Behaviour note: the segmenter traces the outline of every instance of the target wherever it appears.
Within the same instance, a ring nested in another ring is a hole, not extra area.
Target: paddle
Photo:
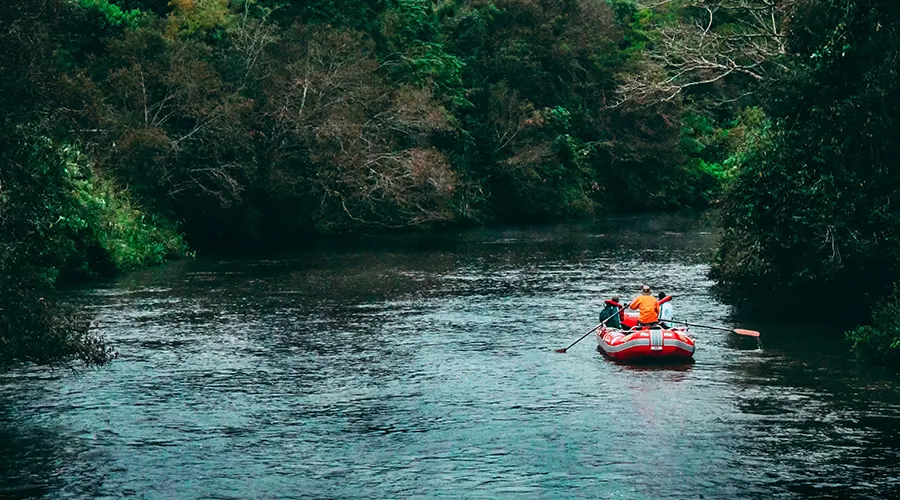
[[[604,325],[607,321],[621,312],[625,307],[621,307],[620,309],[613,314],[603,320],[597,325],[588,331],[581,337],[566,348],[556,349],[555,352],[560,353],[566,353],[567,350],[585,338],[590,334],[600,327]]]
[[[731,329],[723,327],[720,327],[705,325],[690,323],[682,321],[668,319],[666,320],[662,320],[662,322],[667,323],[675,323],[698,327],[727,331],[732,332],[736,334],[751,337],[760,337],[760,332],[754,330],[742,329]]]

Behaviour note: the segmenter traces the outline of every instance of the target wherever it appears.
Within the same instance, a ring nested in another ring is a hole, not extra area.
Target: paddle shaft
[[[738,333],[736,329],[729,329],[729,328],[690,323],[682,321],[668,319],[666,320],[661,320],[661,322],[675,323],[698,327],[713,329],[731,332]]]
[[[615,313],[604,319],[597,325],[588,331],[581,337],[567,347],[562,349],[557,349],[557,352],[564,353],[570,348],[585,338],[597,329],[604,325],[608,320],[617,315],[620,314],[624,307],[619,308]]]

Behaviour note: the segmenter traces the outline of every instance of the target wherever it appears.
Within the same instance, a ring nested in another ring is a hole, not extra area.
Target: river
[[[755,318],[738,317],[714,296],[706,274],[715,231],[703,216],[660,215],[613,218],[591,224],[472,230],[461,233],[380,237],[363,244],[323,244],[279,257],[203,258],[154,268],[72,292],[73,299],[96,314],[102,334],[115,345],[120,357],[107,367],[83,372],[21,368],[0,376],[0,498],[88,498],[134,496],[140,498],[761,498],[784,497],[883,498],[900,496],[900,386],[889,372],[848,360],[835,332],[785,325],[778,320],[792,311],[777,311]],[[615,293],[631,299],[644,282],[673,295],[676,317],[699,323],[754,328],[763,332],[759,342],[716,330],[693,329],[698,346],[693,365],[628,367],[603,359],[592,335],[563,354],[554,353],[595,325],[603,299]]]

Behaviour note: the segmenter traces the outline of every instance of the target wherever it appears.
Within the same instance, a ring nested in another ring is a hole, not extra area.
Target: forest
[[[111,351],[91,326],[90,317],[54,298],[55,287],[190,256],[210,248],[290,245],[316,234],[424,230],[499,223],[529,223],[597,217],[612,213],[717,207],[723,234],[710,272],[729,301],[740,304],[775,295],[822,312],[828,300],[842,305],[851,327],[845,338],[860,356],[893,364],[900,358],[900,224],[898,147],[894,132],[900,131],[900,5],[891,0],[6,0],[0,4],[0,219],[0,368],[18,361],[104,363]]]

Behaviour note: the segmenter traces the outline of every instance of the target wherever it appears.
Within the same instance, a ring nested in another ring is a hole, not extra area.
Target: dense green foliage
[[[862,0],[816,0],[803,3],[795,10],[788,53],[781,62],[791,70],[767,93],[764,105],[771,121],[740,162],[737,176],[728,193],[724,213],[725,237],[712,274],[735,295],[746,299],[779,291],[784,296],[845,297],[848,290],[860,290],[871,302],[888,293],[900,276],[900,212],[896,200],[900,191],[899,144],[894,137],[900,130],[900,6],[894,1]],[[850,335],[858,352],[894,357],[900,337],[897,325],[897,301],[888,301],[874,311],[874,326],[854,330]]]
[[[56,14],[50,5],[37,8],[27,2],[6,2],[0,9],[4,35],[0,40],[0,50],[8,56],[0,60],[0,105],[4,110],[0,125],[0,369],[17,359],[45,363],[75,358],[90,364],[104,361],[108,354],[105,344],[90,331],[88,318],[50,299],[59,280],[89,277],[138,267],[186,253],[186,246],[172,224],[141,212],[116,183],[96,173],[87,158],[76,147],[53,139],[55,120],[49,114],[68,97],[60,67],[67,59],[53,57],[61,48],[50,35]],[[119,9],[106,10],[113,19],[122,19]],[[92,9],[108,5],[98,2],[83,2]]]
[[[897,112],[900,106],[898,12],[890,2],[818,2],[799,11],[794,22],[805,27],[796,31],[792,41],[791,73],[773,91],[767,108],[772,122],[766,137],[743,163],[726,205],[726,238],[717,269],[719,279],[736,287],[752,287],[763,293],[785,286],[807,290],[843,287],[885,292],[900,275],[900,215],[891,200],[900,188],[900,169],[895,168],[899,144],[891,139],[898,130]]]
[[[126,195],[107,183],[92,177],[76,152],[71,149],[54,145],[49,140],[31,136],[32,130],[8,130],[4,142],[4,167],[0,175],[3,186],[13,186],[0,193],[0,231],[3,235],[3,245],[0,249],[0,308],[3,314],[0,323],[0,367],[15,359],[23,359],[41,363],[74,357],[90,363],[103,361],[107,352],[102,343],[88,332],[88,320],[45,300],[59,277],[83,277],[155,263],[186,251],[181,238],[172,228],[147,220],[143,214],[131,206]]]
[[[4,234],[0,254],[0,309],[3,313],[0,330],[0,367],[15,358],[43,362],[75,356],[87,362],[102,361],[105,355],[103,344],[88,334],[86,320],[70,312],[62,312],[44,300],[60,277],[66,278],[87,277],[159,262],[187,251],[183,240],[168,223],[158,223],[134,208],[127,196],[107,181],[93,177],[83,158],[72,148],[55,145],[48,139],[34,135],[33,129],[8,129],[4,137],[3,168],[0,172],[0,183],[5,188],[0,194],[0,233]]]
[[[894,294],[882,304],[876,307],[873,312],[872,324],[857,327],[846,334],[847,338],[852,344],[852,349],[856,354],[865,359],[871,359],[896,364],[900,359],[900,298],[895,290]]]
[[[443,225],[492,220],[537,220],[591,215],[599,211],[704,205],[718,196],[721,172],[696,149],[687,163],[680,125],[683,108],[678,101],[646,106],[614,106],[618,75],[632,68],[641,56],[630,50],[637,10],[616,14],[604,0],[585,0],[543,4],[516,0],[434,3],[420,0],[333,2],[174,1],[165,19],[147,14],[131,28],[108,33],[100,50],[70,73],[83,91],[68,117],[92,132],[78,135],[103,170],[131,188],[141,203],[181,223],[195,243],[292,238],[311,232]],[[109,25],[123,16],[111,11]]]

